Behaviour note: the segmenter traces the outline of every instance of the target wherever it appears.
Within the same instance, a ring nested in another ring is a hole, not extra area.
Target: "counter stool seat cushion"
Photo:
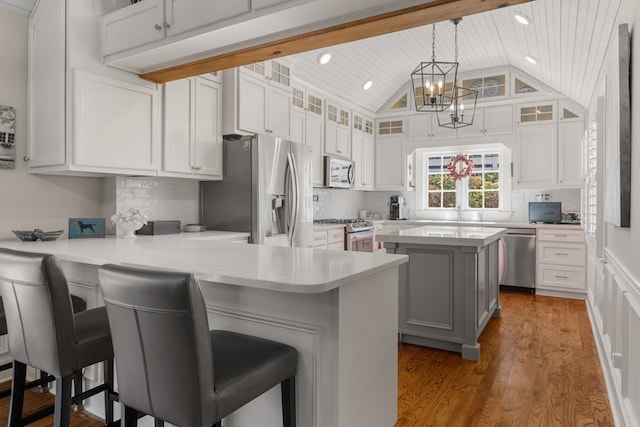
[[[112,348],[111,335],[108,322],[107,313],[105,307],[98,307],[93,309],[75,314],[74,318],[75,328],[75,348],[77,360],[77,366],[89,366],[95,363],[102,362],[105,358],[105,354],[112,354]]]

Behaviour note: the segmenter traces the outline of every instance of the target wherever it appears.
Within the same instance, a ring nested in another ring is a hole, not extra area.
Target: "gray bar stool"
[[[221,419],[277,385],[281,385],[284,427],[295,427],[295,377],[297,369],[297,350],[287,345],[255,337],[227,331],[209,330],[206,310],[198,281],[190,274],[106,265],[99,269],[99,280],[106,306],[113,339],[121,406],[123,410],[124,426],[136,425],[138,411],[182,427],[221,426]]]
[[[68,426],[71,405],[98,393],[105,392],[105,420],[107,424],[113,422],[113,400],[118,398],[112,391],[113,377],[113,349],[105,307],[88,310],[73,314],[72,301],[65,276],[56,258],[50,255],[23,252],[0,248],[0,289],[3,297],[10,351],[13,361],[13,378],[8,426],[21,426],[51,412],[49,408],[22,419],[27,364],[50,374],[56,378],[56,393],[54,409],[54,426]],[[80,374],[83,368],[104,361],[105,379],[103,384],[72,397],[71,380]]]
[[[39,379],[26,383],[25,388],[28,389],[38,386],[40,386],[46,389],[50,380],[49,375],[45,372],[41,370]],[[2,296],[0,296],[0,336],[7,335],[7,329],[6,318]],[[73,312],[76,313],[86,310],[86,302],[81,298],[75,295],[71,295]],[[74,379],[75,390],[77,395],[82,392],[81,372],[78,378]],[[13,362],[9,362],[4,364],[0,365],[0,372],[13,368]],[[11,394],[10,389],[0,391],[0,398],[5,397]]]

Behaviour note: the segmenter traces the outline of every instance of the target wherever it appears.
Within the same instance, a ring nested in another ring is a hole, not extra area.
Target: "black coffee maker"
[[[395,220],[406,219],[404,213],[404,197],[396,195],[390,197],[390,205],[389,220]]]

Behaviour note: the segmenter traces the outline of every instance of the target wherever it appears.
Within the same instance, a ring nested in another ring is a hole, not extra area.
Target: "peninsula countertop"
[[[482,227],[453,226],[427,225],[397,231],[385,232],[377,232],[375,236],[376,240],[386,243],[422,244],[429,245],[468,246],[483,247],[501,238],[508,231],[504,228]]]
[[[88,239],[60,239],[48,242],[23,242],[16,240],[0,240],[0,247],[18,250],[52,254],[63,260],[94,265],[100,265],[108,263],[191,272],[200,280],[293,293],[319,293],[329,291],[356,280],[407,262],[408,258],[402,255],[389,255],[382,252],[372,253],[345,252],[235,243],[218,240],[222,235],[212,232],[202,233],[187,233],[159,236],[138,236],[135,240],[112,237]],[[228,236],[240,238],[244,236]]]

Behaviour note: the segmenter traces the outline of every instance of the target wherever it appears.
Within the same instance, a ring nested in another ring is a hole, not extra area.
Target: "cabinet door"
[[[516,142],[515,165],[515,171],[516,185],[521,187],[542,186],[554,186],[556,181],[557,159],[556,150],[557,146],[556,141],[556,129],[555,125],[519,126]]]
[[[196,77],[195,82],[195,90],[194,133],[193,165],[197,174],[202,174],[222,179],[222,153],[223,147],[221,125],[222,118],[221,111],[221,88],[219,84],[210,81],[202,78]]]
[[[74,86],[74,100],[73,104],[74,120],[74,151],[73,164],[88,167],[96,171],[123,173],[128,172],[145,175],[156,175],[159,158],[159,119],[157,90],[82,71],[76,69],[73,76]]]
[[[425,140],[431,138],[431,114],[422,113],[408,116],[408,138],[410,141],[417,140]]]
[[[484,121],[484,135],[511,134],[513,131],[513,108],[510,104],[506,106],[503,106],[487,108],[484,109],[483,117]]]
[[[165,171],[181,173],[193,173],[191,159],[191,144],[192,136],[191,132],[192,128],[191,120],[193,107],[192,102],[192,91],[193,79],[181,79],[164,84],[164,134],[163,167]]]
[[[322,116],[312,113],[306,113],[305,120],[305,143],[312,148],[312,159],[313,181],[313,186],[322,186],[324,177],[323,153],[324,131],[324,123]]]
[[[267,132],[281,138],[290,139],[291,123],[291,106],[290,91],[276,87],[270,86],[268,87],[267,110]]]
[[[336,143],[337,151],[338,155],[351,159],[351,133],[350,129],[341,126],[337,128],[337,136]]]
[[[168,36],[172,36],[242,14],[250,12],[250,0],[236,0],[232,1],[224,0],[166,0],[167,21],[170,25],[167,31]],[[143,3],[149,0],[144,0]]]
[[[34,14],[29,21],[29,74],[28,131],[28,147],[29,167],[64,165],[66,160],[65,102],[66,94],[65,15],[65,4],[57,0],[41,0],[34,10]]]
[[[484,109],[476,109],[473,121],[471,125],[457,129],[457,135],[460,137],[480,136],[484,135]],[[465,120],[468,120],[467,116],[467,112],[465,109]]]
[[[266,115],[267,89],[267,85],[259,80],[240,72],[238,75],[239,80],[238,89],[238,121],[237,125],[240,130],[252,133],[264,134],[267,130]]]
[[[292,141],[305,144],[305,112],[299,109],[292,108],[291,113],[291,131],[290,133]]]
[[[354,189],[363,189],[363,174],[364,166],[363,162],[364,138],[364,134],[359,131],[354,131],[352,134],[352,159],[354,163],[355,172],[354,181]]]
[[[166,32],[164,7],[164,0],[145,0],[117,10],[104,16],[103,21],[103,54],[107,55],[123,51],[147,44],[165,38]]]
[[[563,122],[558,125],[559,132],[558,147],[558,185],[568,187],[580,187],[583,182],[581,145],[584,129],[582,120],[573,122]]]
[[[375,185],[376,189],[404,190],[406,171],[406,150],[404,138],[378,138],[375,142],[376,149],[375,152]]]
[[[363,142],[362,171],[362,185],[364,189],[373,190],[374,186],[374,174],[375,144],[374,137],[371,135],[365,134]]]

